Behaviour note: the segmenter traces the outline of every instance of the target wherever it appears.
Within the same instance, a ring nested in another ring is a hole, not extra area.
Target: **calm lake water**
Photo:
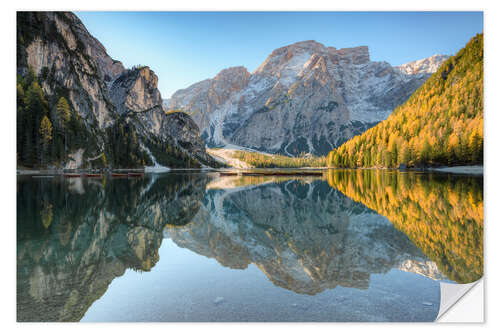
[[[483,273],[483,178],[479,177],[424,173],[363,170],[329,170],[320,177],[219,177],[217,173],[178,172],[127,179],[41,178],[17,176],[17,321],[432,321],[439,313],[440,281],[465,283],[477,280]]]

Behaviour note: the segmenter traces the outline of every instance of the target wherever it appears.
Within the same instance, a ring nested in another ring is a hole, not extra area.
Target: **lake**
[[[214,172],[175,171],[138,178],[36,178],[29,176],[17,176],[17,321],[82,321],[86,322],[191,321],[434,321],[439,311],[440,282],[467,283],[479,279],[483,273],[483,177],[434,173],[373,170],[327,170],[319,177],[270,176],[220,176]]]

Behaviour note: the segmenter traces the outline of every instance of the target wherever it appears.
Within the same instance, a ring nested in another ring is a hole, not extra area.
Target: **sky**
[[[158,75],[160,92],[163,98],[169,98],[175,91],[207,78],[212,78],[222,69],[234,66],[244,66],[252,73],[274,49],[304,40],[315,40],[325,45],[340,48],[365,45],[369,47],[371,61],[386,61],[394,66],[438,54],[456,54],[475,34],[483,31],[483,12],[477,12],[76,12],[90,33],[105,46],[109,55],[114,59],[122,61],[127,68],[137,65],[147,65]]]

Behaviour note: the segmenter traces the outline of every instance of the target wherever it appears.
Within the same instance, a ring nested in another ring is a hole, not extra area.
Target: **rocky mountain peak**
[[[125,70],[125,68],[121,62],[113,59],[108,55],[105,47],[95,38],[90,34],[82,22],[73,14],[69,12],[65,12],[59,14],[59,19],[55,15],[56,22],[61,33],[65,36],[70,31],[75,34],[75,44],[78,40],[83,50],[90,59],[94,59],[97,63],[98,68],[102,71],[104,80],[108,82],[113,80]]]
[[[158,78],[154,72],[147,66],[143,66],[124,71],[113,83],[110,89],[112,99],[117,106],[117,110],[119,114],[131,112],[140,112],[162,104],[162,101],[160,93],[158,89]]]
[[[257,68],[253,74],[257,74],[277,76],[287,76],[282,73],[285,70],[291,73],[287,74],[297,74],[302,68],[302,67],[313,54],[327,51],[324,45],[315,41],[311,40],[296,43],[279,48],[273,51],[261,65]]]
[[[253,74],[262,74],[284,76],[282,71],[287,71],[289,75],[298,74],[302,68],[311,62],[312,58],[317,58],[317,56],[321,56],[330,58],[332,62],[345,62],[355,64],[363,64],[370,61],[368,46],[362,46],[338,49],[334,47],[328,47],[313,40],[309,40],[296,43],[276,49],[268,57],[256,70]]]
[[[247,85],[250,75],[250,74],[246,68],[242,66],[238,66],[236,67],[232,67],[222,70],[215,76],[213,80],[215,89],[224,94],[230,91],[235,91],[241,89]],[[229,91],[225,91],[227,88]]]
[[[190,113],[200,129],[203,138],[208,145],[217,147],[229,145],[294,156],[306,153],[321,155],[386,118],[396,106],[404,102],[431,74],[425,71],[434,71],[442,61],[442,57],[435,57],[429,62],[419,62],[416,74],[392,67],[388,62],[370,60],[368,46],[345,48],[328,47],[313,40],[294,43],[274,50],[250,76],[243,68],[223,70],[212,80],[206,80],[174,93],[169,103],[169,109],[180,109]]]
[[[450,56],[437,54],[430,57],[410,62],[396,67],[398,69],[402,72],[409,75],[413,75],[420,74],[424,73],[429,74],[436,72],[440,65],[447,60]]]
[[[285,55],[289,57],[296,53],[300,53],[306,51],[312,53],[320,52],[326,50],[324,45],[313,40],[309,40],[303,41],[298,42],[285,46],[276,49],[271,53],[269,57],[273,57]]]
[[[226,68],[220,71],[214,78],[214,80],[219,80],[223,79],[230,78],[236,75],[247,76],[247,78],[250,74],[247,69],[243,66],[234,66],[236,67],[232,67]]]
[[[370,61],[368,46],[358,46],[360,47],[346,48],[340,49],[336,51],[333,55],[338,55],[340,59],[348,61],[354,64],[362,64],[366,63]]]

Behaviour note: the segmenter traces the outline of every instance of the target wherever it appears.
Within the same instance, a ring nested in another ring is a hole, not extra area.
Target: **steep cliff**
[[[102,166],[106,164],[116,167],[139,167],[152,164],[156,160],[171,161],[167,166],[184,166],[217,165],[206,153],[204,145],[200,144],[198,128],[194,126],[185,126],[180,130],[164,112],[160,93],[157,87],[159,78],[147,67],[125,69],[122,63],[111,58],[102,44],[89,34],[82,22],[72,13],[50,12],[17,12],[18,129],[18,165],[32,167],[61,167],[70,165],[76,167]],[[193,140],[181,147],[176,138],[184,129],[192,133],[182,133],[183,140]],[[76,163],[69,157],[77,152],[83,156]],[[115,149],[120,143],[128,149],[119,151]],[[176,129],[175,137],[168,131],[172,128]]]
[[[172,112],[166,113],[163,108],[161,95],[157,87],[158,78],[152,70],[146,66],[137,68],[124,71],[111,85],[110,89],[111,99],[117,107],[117,112],[120,117],[119,124],[122,120],[129,126],[133,126],[141,146],[154,155],[157,163],[164,165],[177,167],[188,166],[198,167],[202,165],[217,167],[218,163],[206,153],[204,144],[200,138],[198,127],[188,115],[182,112]]]
[[[243,67],[230,68],[222,71],[213,79],[202,81],[182,90],[177,91],[168,102],[169,109],[181,109],[189,113],[200,127],[203,139],[211,146],[239,146],[269,152],[296,156],[305,153],[323,155],[352,137],[363,132],[388,116],[396,106],[403,103],[430,75],[447,56],[434,56],[411,66],[393,67],[386,62],[371,62],[367,46],[339,49],[328,47],[314,41],[304,41],[274,50],[255,72],[251,74]]]

